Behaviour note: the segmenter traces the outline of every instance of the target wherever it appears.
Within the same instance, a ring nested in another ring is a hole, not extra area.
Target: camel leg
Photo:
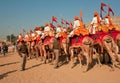
[[[38,46],[35,46],[35,55],[37,61],[38,59],[39,54],[39,50]]]
[[[51,54],[52,55],[52,59],[51,64],[53,65],[55,57],[55,55],[53,51]]]
[[[74,63],[75,59],[74,61],[75,57],[74,59],[74,49],[73,48],[69,49],[71,50],[71,68],[73,68],[75,64]]]
[[[67,43],[63,43],[63,49],[65,53],[67,63],[69,60],[69,58],[67,50]]]
[[[112,71],[116,70],[115,69],[115,65],[118,63],[116,63],[116,59],[113,52],[112,51],[112,43],[108,43],[104,42],[104,44],[108,53],[112,60],[111,63],[112,61]]]
[[[82,64],[82,59],[83,61],[82,53],[81,55],[79,52],[78,57],[80,63],[80,67],[81,69],[83,65]]]
[[[93,50],[94,50],[97,61],[97,66],[98,64],[100,68],[102,65],[100,61],[100,56],[99,52],[100,54],[99,50],[97,53],[96,49],[93,48]]]
[[[40,58],[42,62],[43,60],[43,50],[41,44],[39,47],[40,54]]]
[[[92,52],[91,53],[92,49],[92,47],[91,49],[89,45],[84,45],[84,51],[83,49],[84,53],[84,54],[86,57],[86,61],[87,59],[86,63],[87,63],[84,71],[82,72],[87,72],[89,68],[90,63],[91,65],[92,59],[92,54],[91,56]]]
[[[28,58],[30,58],[31,54],[31,49],[30,44],[27,45],[28,51]]]
[[[99,66],[100,68],[102,65],[100,60],[100,56],[97,52],[96,55],[98,63],[97,63]]]
[[[87,72],[89,68],[90,61],[90,57],[88,56],[86,56],[86,61],[87,59],[86,63],[87,63],[85,68],[83,72]]]
[[[31,46],[31,48],[30,59],[32,59],[33,55],[33,46]]]
[[[43,63],[46,64],[47,54],[45,48],[45,46],[43,46],[44,55],[44,59]]]

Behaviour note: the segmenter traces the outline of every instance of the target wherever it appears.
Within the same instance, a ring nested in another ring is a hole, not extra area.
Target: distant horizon
[[[102,2],[106,4],[110,5],[110,6],[113,10],[115,14],[115,16],[120,16],[120,9],[119,5],[120,1],[118,0],[113,1],[109,0],[92,0],[90,1],[86,0],[82,1],[78,0],[57,0],[59,1],[53,0],[4,0],[0,1],[0,21],[0,38],[4,38],[8,35],[12,34],[17,35],[21,32],[22,29],[24,29],[27,31],[31,30],[29,29],[33,29],[37,26],[44,26],[46,22],[51,22],[51,20],[52,16],[56,16],[58,20],[59,24],[60,23],[60,19],[63,19],[70,22],[71,20],[73,23],[74,19],[74,16],[80,16],[80,10],[82,10],[83,14],[82,16],[83,20],[84,23],[89,22],[92,20],[93,16],[93,12],[96,11],[100,13],[100,6]],[[105,16],[106,13],[103,12],[103,16]],[[105,6],[105,11],[107,11],[107,9]],[[57,25],[57,23],[54,23],[54,25]]]

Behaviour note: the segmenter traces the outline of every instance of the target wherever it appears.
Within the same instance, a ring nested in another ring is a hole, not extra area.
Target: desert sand
[[[58,69],[54,69],[54,65],[49,64],[42,64],[40,59],[36,60],[35,58],[27,61],[26,68],[26,70],[24,71],[20,71],[20,59],[21,59],[17,53],[15,51],[14,53],[10,52],[5,56],[1,54],[0,55],[0,83],[120,83],[120,70],[119,68],[115,68],[115,71],[110,71],[111,68],[107,65],[104,64],[100,67],[96,65],[88,71],[84,73],[84,71],[83,73],[84,67],[80,68],[80,65],[78,64],[73,68],[71,70],[70,63],[62,65]]]

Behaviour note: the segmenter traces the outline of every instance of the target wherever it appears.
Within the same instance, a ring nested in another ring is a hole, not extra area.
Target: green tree
[[[13,34],[9,35],[6,36],[7,40],[8,41],[12,43],[15,43],[18,38],[18,36],[16,36]]]

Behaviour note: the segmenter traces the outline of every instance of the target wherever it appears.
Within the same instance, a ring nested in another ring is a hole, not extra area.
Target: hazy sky
[[[68,21],[72,21],[74,20],[74,16],[79,16],[79,13],[81,9],[83,12],[83,21],[86,22],[90,22],[93,16],[93,12],[96,11],[100,12],[100,6],[101,2],[103,2],[110,5],[110,6],[113,10],[116,16],[120,16],[120,9],[119,4],[120,6],[120,0],[0,0],[0,38],[2,37],[6,37],[6,35],[13,34],[17,35],[23,28],[27,31],[36,27],[36,26],[40,26],[45,24],[47,22],[51,22],[51,18],[52,16],[56,16],[59,22],[61,18],[62,18]],[[107,10],[106,8],[105,10]]]

